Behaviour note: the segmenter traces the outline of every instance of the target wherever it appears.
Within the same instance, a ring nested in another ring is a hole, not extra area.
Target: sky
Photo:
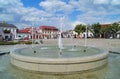
[[[31,26],[35,27],[45,25],[50,26],[54,26],[60,29],[67,30],[73,29],[74,28],[76,24],[85,24],[85,25],[89,24],[93,24],[98,22],[101,24],[111,23],[120,21],[120,0],[0,0],[0,21],[6,21],[7,23],[11,23],[17,26],[19,29],[27,27],[31,27]]]

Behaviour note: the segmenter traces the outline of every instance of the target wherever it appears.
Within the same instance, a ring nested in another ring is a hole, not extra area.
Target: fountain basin
[[[59,51],[58,50],[55,45],[55,47],[45,47],[47,48],[43,47],[39,48],[40,47],[32,49],[28,47],[15,49],[15,50],[10,53],[11,58],[11,62],[13,65],[18,67],[24,69],[32,71],[47,72],[52,73],[50,72],[55,73],[60,73],[75,72],[87,70],[94,69],[102,66],[106,64],[107,62],[108,52],[103,50],[101,50],[97,48],[92,47],[85,50],[87,51],[85,52],[80,52],[82,51],[86,48],[85,47],[78,47],[74,49],[76,50],[69,50],[72,49],[68,46],[67,48],[67,46],[63,49],[62,54],[63,55],[58,54],[60,53],[55,51]],[[34,49],[36,52],[35,54],[33,51]],[[47,55],[48,53],[51,55]],[[47,54],[46,53],[47,51]],[[75,54],[77,55],[74,55]]]

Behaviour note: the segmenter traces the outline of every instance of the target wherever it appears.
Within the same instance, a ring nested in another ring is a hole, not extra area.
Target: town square
[[[120,6],[120,0],[88,0],[84,1],[80,0],[26,0],[11,0],[3,1],[5,0],[0,0],[0,79],[119,79],[120,75],[120,18],[119,8]]]

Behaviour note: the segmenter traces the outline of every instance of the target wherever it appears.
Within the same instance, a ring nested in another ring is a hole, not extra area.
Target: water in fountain
[[[61,21],[61,24],[60,28],[61,26],[58,39],[58,44],[59,50],[59,54],[62,55],[62,51],[63,47],[62,42],[61,33],[63,25],[63,24]],[[63,21],[63,17],[59,19],[62,19],[60,20]]]
[[[63,47],[62,42],[61,33],[60,31],[58,41],[58,45],[59,49],[62,49]]]
[[[61,33],[61,31],[59,34],[58,42],[58,46],[60,50],[60,56],[62,53],[63,46],[62,43]]]

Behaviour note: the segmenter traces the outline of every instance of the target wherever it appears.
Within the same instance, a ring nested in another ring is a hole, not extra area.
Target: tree
[[[86,26],[81,24],[79,24],[75,26],[77,27],[73,28],[75,29],[73,30],[79,34],[85,32],[86,28]]]
[[[112,24],[110,28],[110,33],[113,34],[113,38],[117,36],[116,33],[120,30],[120,26],[119,23],[116,22]]]
[[[101,27],[99,23],[94,23],[96,24],[92,24],[92,31],[94,35],[94,37],[98,38],[99,36],[100,38],[100,33]]]
[[[104,26],[104,28],[101,28],[100,32],[102,39],[103,37],[108,38],[110,35],[110,26],[106,26],[108,25]]]
[[[120,30],[120,28],[119,23],[116,22],[112,24],[111,27],[111,32],[115,33]]]
[[[116,22],[114,23],[109,26],[104,26],[104,28],[101,28],[100,32],[101,30],[101,35],[103,35],[103,37],[108,38],[112,36],[113,38],[116,37],[116,34],[120,29],[119,23]]]

